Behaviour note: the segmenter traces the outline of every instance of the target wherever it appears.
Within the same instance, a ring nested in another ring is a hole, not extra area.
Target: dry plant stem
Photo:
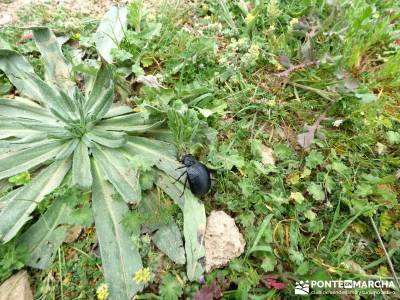
[[[389,256],[387,251],[382,240],[377,227],[372,217],[371,216],[369,217],[374,229],[376,234],[378,238],[378,240],[383,250],[388,263],[390,269],[394,279],[398,288],[400,288],[400,284],[398,279],[392,262],[390,256]]]
[[[306,68],[314,65],[318,62],[316,61],[309,61],[311,62],[302,63],[298,65],[295,65],[291,66],[286,70],[282,72],[274,74],[275,75],[278,77],[281,77],[288,78],[290,74],[300,69]]]

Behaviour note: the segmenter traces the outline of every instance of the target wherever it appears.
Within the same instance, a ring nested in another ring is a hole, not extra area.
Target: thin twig
[[[369,217],[374,229],[376,234],[378,238],[378,240],[383,250],[388,263],[390,269],[398,288],[400,288],[400,284],[395,271],[393,264],[389,255],[385,247],[381,237],[379,233],[378,229],[371,215],[370,217]]]
[[[298,65],[293,65],[291,66],[286,70],[285,71],[278,73],[273,74],[278,77],[281,77],[288,78],[290,74],[300,69],[303,69],[314,65],[318,62],[314,61],[309,61],[311,62],[302,63]]]

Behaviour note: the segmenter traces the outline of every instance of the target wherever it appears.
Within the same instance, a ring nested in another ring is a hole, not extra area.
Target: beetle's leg
[[[184,165],[182,166],[175,169],[176,170],[178,170],[186,167],[186,165]]]
[[[186,176],[185,183],[184,184],[184,188],[181,195],[180,194],[180,199],[182,197],[186,189],[187,184],[188,180],[188,176]]]
[[[188,172],[186,171],[182,173],[173,183],[174,184],[179,181],[182,177],[184,175]]]

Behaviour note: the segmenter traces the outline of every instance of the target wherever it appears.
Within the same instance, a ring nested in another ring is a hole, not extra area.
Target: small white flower
[[[223,56],[219,58],[218,61],[220,64],[224,64],[228,61],[227,60],[226,56]]]
[[[335,120],[333,123],[333,127],[339,127],[343,122],[343,120],[341,119],[337,119],[339,120]]]
[[[376,146],[376,150],[379,155],[383,154],[386,151],[387,147],[387,146],[379,142],[377,142],[375,146]]]

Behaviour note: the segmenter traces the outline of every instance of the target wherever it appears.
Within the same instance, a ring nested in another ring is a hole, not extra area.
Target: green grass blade
[[[361,215],[370,210],[371,210],[371,207],[368,207],[361,210],[355,215],[348,219],[347,221],[340,225],[335,235],[330,238],[328,242],[331,243],[341,236],[346,229],[351,224]]]
[[[249,248],[248,249],[245,256],[247,258],[252,252],[256,251],[258,244],[260,240],[271,220],[273,216],[274,215],[270,214],[265,217],[262,223],[255,239],[253,242],[252,246]]]

